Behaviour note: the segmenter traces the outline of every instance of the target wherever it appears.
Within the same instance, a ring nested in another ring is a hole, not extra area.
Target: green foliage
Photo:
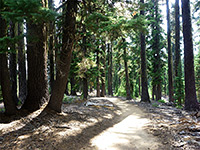
[[[75,96],[67,96],[65,93],[64,95],[63,102],[69,104],[70,104],[78,100],[79,100],[79,98]]]
[[[4,4],[5,10],[2,12],[1,13],[6,20],[11,20],[15,22],[23,22],[24,19],[29,20],[33,20],[31,21],[39,23],[55,20],[55,16],[57,16],[59,15],[55,12],[47,8],[42,7],[42,5],[41,0],[16,0],[18,1],[12,0],[4,0]]]
[[[158,101],[158,102],[163,103],[165,103],[165,100],[161,99],[159,100]]]

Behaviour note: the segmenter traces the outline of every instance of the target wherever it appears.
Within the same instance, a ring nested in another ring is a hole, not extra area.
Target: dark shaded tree
[[[58,72],[57,77],[54,83],[54,85],[52,90],[52,94],[49,102],[48,107],[56,111],[57,112],[61,112],[61,110],[62,102],[65,90],[68,77],[68,75],[70,68],[71,58],[74,44],[75,36],[75,25],[76,19],[77,5],[78,1],[76,0],[66,0],[68,1],[63,0],[64,3],[66,3],[66,5],[63,10],[63,36],[64,34],[62,41],[62,48],[59,61],[58,62],[57,66]]]
[[[140,54],[141,60],[141,80],[142,90],[141,97],[141,101],[148,102],[150,102],[148,90],[147,74],[146,59],[146,54],[145,41],[145,37],[144,33],[141,33],[140,36],[140,42],[141,50]],[[142,10],[141,9],[140,14],[144,16],[144,10]],[[140,0],[140,2],[144,4],[144,0]],[[140,86],[139,87],[139,93],[140,91]],[[139,84],[140,85],[140,81]]]
[[[17,111],[15,103],[13,99],[11,89],[11,85],[9,73],[7,59],[7,51],[6,53],[8,47],[2,43],[0,43],[0,76],[0,80],[2,93],[5,110],[5,114],[10,115],[12,115],[16,113]],[[0,13],[0,38],[2,38],[6,37],[7,31],[7,26],[6,21],[2,16]],[[2,6],[0,6],[0,11],[2,11]],[[3,4],[2,0],[1,2],[0,0],[0,4]]]
[[[190,7],[190,1],[188,0],[182,0],[182,10],[183,28],[184,46],[184,60],[185,78],[185,109],[190,111],[195,110],[200,110],[199,105],[197,101],[195,84],[194,65],[194,59],[193,48],[192,33],[192,29]]]
[[[37,24],[34,20],[29,20],[27,23],[27,51],[28,71],[28,75],[27,88],[28,92],[27,97],[23,106],[23,107],[31,112],[32,112],[40,108],[41,105],[48,100],[48,94],[47,73],[47,29],[44,21],[38,20]],[[49,7],[47,5],[47,1],[41,1],[43,7],[45,8]]]
[[[12,94],[14,100],[16,105],[18,104],[17,89],[17,62],[16,55],[17,51],[16,53],[16,48],[15,43],[12,43],[10,47],[11,51],[9,59],[9,63],[10,75],[11,80]],[[10,36],[13,40],[15,36],[15,25],[12,21],[10,24],[10,28],[9,30]]]
[[[173,61],[172,57],[171,42],[171,32],[170,17],[169,1],[170,0],[166,0],[167,12],[167,40],[168,44],[167,42],[168,59],[168,86],[169,96],[169,100],[170,102],[174,101],[173,94],[174,91],[172,90],[174,90],[173,85],[173,65],[172,67]]]
[[[182,100],[184,97],[183,85],[182,76],[182,68],[181,57],[180,40],[180,15],[179,0],[176,0],[175,3],[175,60],[174,64],[175,63],[174,67],[175,73],[175,99],[178,100],[178,104],[180,105],[182,104]]]

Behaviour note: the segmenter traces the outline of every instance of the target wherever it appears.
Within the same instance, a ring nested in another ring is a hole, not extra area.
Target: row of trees
[[[82,98],[87,99],[88,95],[88,91],[96,90],[96,96],[114,95],[125,96],[130,99],[141,95],[141,101],[150,102],[150,91],[152,99],[161,100],[162,94],[169,95],[169,101],[176,102],[181,105],[185,99],[185,108],[188,110],[194,110],[199,109],[196,94],[194,68],[193,48],[190,11],[190,2],[187,0],[182,0],[182,5],[184,49],[185,93],[184,92],[180,42],[180,23],[179,0],[176,0],[175,6],[170,14],[169,2],[166,0],[168,28],[167,33],[167,55],[164,50],[166,41],[163,35],[163,30],[161,27],[162,19],[160,7],[158,0],[138,1],[126,1],[125,3],[120,1],[94,0],[85,1],[71,0],[63,0],[59,7],[55,9],[53,0],[20,0],[16,2],[13,0],[0,0],[0,7],[1,11],[0,16],[0,28],[1,71],[0,76],[2,93],[6,114],[14,114],[18,111],[17,106],[19,102],[23,103],[21,109],[26,109],[32,112],[40,108],[43,103],[48,101],[48,108],[61,112],[61,107],[64,93],[69,94],[70,87],[70,94],[75,96],[77,92],[82,92]],[[199,62],[197,58],[195,68],[197,73]],[[9,55],[9,65],[6,63]],[[200,78],[196,76],[196,82]],[[199,6],[197,2],[196,9]],[[10,71],[10,78],[8,75]]]

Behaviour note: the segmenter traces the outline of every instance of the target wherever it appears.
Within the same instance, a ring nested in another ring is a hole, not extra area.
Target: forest
[[[91,138],[118,124],[135,113],[140,116],[151,115],[152,124],[147,127],[150,133],[163,139],[160,145],[141,147],[117,147],[113,149],[143,149],[147,148],[157,149],[161,146],[165,149],[169,149],[170,142],[165,143],[166,139],[161,134],[157,135],[156,133],[168,132],[173,129],[180,137],[185,139],[187,134],[187,143],[176,141],[177,145],[172,145],[178,149],[184,148],[195,149],[200,148],[200,132],[200,23],[200,1],[189,0],[63,0],[0,0],[0,135],[0,142],[5,144],[0,149],[94,149],[98,148],[89,146]],[[50,132],[46,136],[46,131],[40,128],[44,126],[52,130],[50,139],[45,143],[48,147],[40,147],[45,138],[49,138]],[[59,141],[52,138],[62,130],[74,130],[61,137]],[[177,115],[179,124],[174,123],[172,127],[166,124],[165,128],[159,125],[169,118],[168,122],[177,122]],[[35,134],[36,129],[43,140],[35,140],[39,147],[30,139],[39,138]],[[68,123],[72,120],[80,122],[74,128]],[[189,132],[196,134],[188,141]],[[14,138],[15,143],[8,140],[10,135]],[[80,133],[73,128],[83,129]],[[140,141],[135,145],[140,145],[144,141]],[[74,144],[69,145],[65,143],[77,143],[81,145]],[[150,137],[144,133],[146,140]],[[188,133],[180,134],[187,129]],[[158,139],[151,138],[153,143]],[[25,148],[21,148],[25,145],[31,145]],[[180,123],[184,124],[180,130]],[[157,126],[155,122],[161,122]],[[157,128],[153,129],[153,123]],[[99,129],[97,134],[95,128]],[[83,132],[88,132],[86,136]],[[172,139],[168,136],[168,141]],[[26,142],[20,144],[22,140]],[[76,131],[78,135],[74,136]]]

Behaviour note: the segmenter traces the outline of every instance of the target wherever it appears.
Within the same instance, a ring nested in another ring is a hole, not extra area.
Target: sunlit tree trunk
[[[25,52],[24,38],[23,38],[19,40],[17,46],[18,44],[18,62],[19,78],[19,98],[23,104],[25,100],[27,95],[27,88],[26,71],[26,65],[25,61],[26,61],[25,55],[26,51]],[[18,23],[18,36],[21,36],[24,32],[23,33],[24,28],[22,23]]]
[[[17,60],[16,53],[17,53],[15,44],[13,44],[15,43],[11,44],[10,48],[12,52],[10,53],[9,62],[10,75],[12,88],[12,95],[16,105],[18,104],[17,89]],[[11,22],[10,25],[10,37],[13,38],[15,37],[15,24]]]

